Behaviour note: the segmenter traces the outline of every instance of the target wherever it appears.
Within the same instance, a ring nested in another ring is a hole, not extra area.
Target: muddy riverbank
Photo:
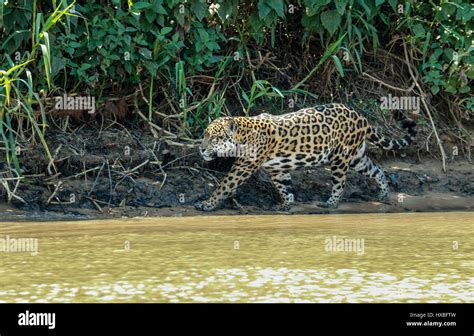
[[[221,159],[208,163],[202,161],[192,143],[182,146],[145,131],[130,131],[120,128],[99,129],[85,128],[72,133],[54,132],[49,133],[48,142],[54,157],[56,172],[38,145],[22,144],[20,160],[25,176],[17,186],[14,198],[7,204],[7,191],[0,186],[0,208],[1,220],[28,219],[100,218],[147,216],[191,216],[204,214],[194,209],[193,204],[209,195],[232,164],[232,159]],[[323,213],[352,213],[426,211],[474,211],[474,187],[473,164],[456,157],[448,165],[447,172],[443,174],[440,162],[421,150],[421,145],[415,145],[405,151],[389,153],[373,148],[370,155],[385,168],[392,190],[390,204],[379,203],[376,198],[377,186],[358,173],[350,173],[344,198],[338,209],[330,210],[316,206],[330,195],[330,172],[324,167],[297,171],[292,174],[295,199],[295,205],[289,213],[300,214]],[[259,171],[239,189],[235,197],[225,202],[222,208],[209,215],[275,214],[271,207],[277,204],[277,195],[265,173]],[[9,185],[12,191],[16,184],[12,181]]]

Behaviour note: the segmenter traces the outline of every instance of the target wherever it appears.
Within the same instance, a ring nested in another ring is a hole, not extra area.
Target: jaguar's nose
[[[215,157],[214,153],[210,151],[202,150],[201,153],[202,158],[206,161],[212,161]]]

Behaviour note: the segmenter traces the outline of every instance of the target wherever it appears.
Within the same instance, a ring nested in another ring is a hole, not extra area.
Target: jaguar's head
[[[204,160],[210,161],[218,157],[228,157],[235,156],[234,152],[235,152],[237,145],[235,140],[235,136],[238,126],[237,122],[231,117],[223,117],[215,120],[209,124],[205,132],[204,137],[200,146],[200,152]]]

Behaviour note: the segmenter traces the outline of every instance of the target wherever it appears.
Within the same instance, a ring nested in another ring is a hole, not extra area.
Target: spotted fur
[[[416,125],[412,120],[404,118],[400,121],[402,128],[407,129],[408,133],[403,139],[391,140],[379,134],[357,110],[342,104],[326,104],[278,116],[264,114],[254,117],[223,117],[212,122],[206,130],[200,149],[202,157],[206,160],[211,160],[219,156],[238,156],[230,171],[217,188],[208,199],[196,205],[199,210],[212,211],[225,199],[231,196],[239,186],[257,170],[261,167],[269,174],[281,200],[281,209],[288,210],[293,202],[293,195],[290,190],[291,181],[290,172],[298,167],[312,167],[326,164],[330,165],[332,176],[332,188],[331,197],[321,206],[328,207],[337,207],[343,193],[349,168],[353,169],[375,180],[380,188],[380,200],[387,200],[389,195],[389,187],[383,170],[368,157],[366,140],[386,150],[400,149],[409,145],[416,136]]]

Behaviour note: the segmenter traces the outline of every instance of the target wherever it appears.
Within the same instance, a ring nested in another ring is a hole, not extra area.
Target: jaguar
[[[384,202],[388,202],[390,189],[383,169],[369,158],[367,141],[386,150],[397,150],[408,146],[416,137],[416,122],[402,115],[398,118],[402,127],[407,133],[402,139],[393,140],[381,135],[368,121],[361,110],[342,104],[333,103],[302,109],[298,111],[277,116],[265,113],[254,117],[221,117],[211,122],[205,130],[203,139],[199,147],[200,154],[206,162],[219,157],[233,156],[237,158],[229,171],[208,199],[195,204],[196,208],[205,211],[211,211],[217,208],[223,200],[233,195],[238,187],[260,168],[268,173],[280,199],[279,210],[288,211],[295,199],[291,191],[291,179],[290,172],[300,167],[314,167],[326,164],[330,165],[332,188],[330,197],[319,206],[329,208],[336,208],[344,192],[348,170],[352,169],[376,181],[380,189],[379,199]]]

